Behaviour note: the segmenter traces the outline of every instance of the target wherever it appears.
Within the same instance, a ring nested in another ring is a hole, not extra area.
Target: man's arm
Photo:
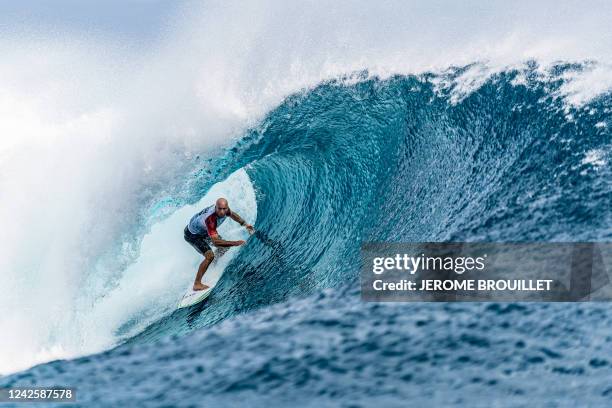
[[[245,222],[236,212],[232,211],[231,212],[229,216],[235,221],[241,225],[246,227],[247,230],[251,233],[255,232],[253,226]]]
[[[218,247],[227,247],[238,246],[242,245],[246,242],[242,240],[234,241],[229,241],[221,239],[217,234],[214,235],[210,237],[214,245]]]
[[[211,217],[205,220],[205,225],[207,229],[207,232],[213,244],[218,247],[227,247],[238,246],[242,245],[246,242],[242,240],[234,241],[230,241],[221,239],[218,234],[216,228],[216,221]]]

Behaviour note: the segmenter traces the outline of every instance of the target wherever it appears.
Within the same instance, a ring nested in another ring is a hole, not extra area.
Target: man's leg
[[[204,254],[204,259],[199,266],[195,281],[194,280],[193,290],[195,291],[208,289],[209,287],[201,282],[203,276],[208,268],[209,264],[213,261],[214,257],[213,251],[209,249]]]

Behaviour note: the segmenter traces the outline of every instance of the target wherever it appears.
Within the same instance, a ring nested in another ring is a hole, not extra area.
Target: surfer
[[[198,252],[204,256],[204,259],[199,266],[193,287],[194,291],[204,290],[210,287],[201,282],[204,274],[215,257],[210,245],[217,247],[216,255],[217,259],[223,255],[230,247],[243,245],[245,240],[228,241],[221,238],[217,232],[217,227],[223,223],[227,217],[232,219],[247,229],[251,234],[255,232],[253,226],[247,223],[235,212],[230,210],[228,202],[225,198],[219,198],[214,205],[205,208],[201,211],[193,216],[184,230],[184,239],[195,248]]]

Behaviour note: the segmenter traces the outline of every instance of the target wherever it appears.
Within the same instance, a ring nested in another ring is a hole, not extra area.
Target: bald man
[[[251,233],[255,232],[253,226],[247,223],[236,213],[230,210],[228,202],[225,198],[219,198],[215,204],[205,208],[201,211],[193,216],[184,230],[184,239],[195,248],[198,252],[204,256],[204,259],[199,266],[193,287],[194,291],[204,290],[210,287],[201,282],[203,277],[211,262],[216,258],[210,246],[211,244],[218,248],[216,256],[218,258],[224,254],[229,247],[242,245],[246,242],[242,240],[234,241],[223,240],[217,232],[217,227],[223,223],[227,217],[232,219],[244,227]]]

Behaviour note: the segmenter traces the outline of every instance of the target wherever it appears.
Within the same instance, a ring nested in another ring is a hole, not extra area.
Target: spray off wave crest
[[[459,12],[453,3],[413,6],[398,2],[376,7],[370,4],[337,3],[324,10],[279,2],[252,2],[247,5],[235,3],[188,8],[178,16],[162,41],[137,54],[98,39],[79,40],[64,36],[41,40],[42,36],[7,33],[0,45],[4,59],[0,63],[0,191],[3,201],[0,214],[2,256],[0,260],[0,309],[12,311],[0,318],[6,334],[0,340],[0,373],[16,370],[41,361],[85,353],[120,340],[110,326],[128,324],[144,310],[141,302],[125,302],[119,323],[111,316],[107,332],[86,333],[67,342],[63,333],[74,333],[75,322],[94,319],[85,313],[92,304],[128,291],[120,288],[133,266],[142,261],[143,237],[174,210],[196,203],[212,184],[229,175],[216,169],[219,149],[233,144],[246,129],[254,127],[290,94],[348,74],[345,86],[365,80],[358,72],[383,80],[397,74],[436,72],[479,61],[457,75],[444,76],[438,92],[452,91],[457,103],[480,88],[492,76],[526,60],[538,60],[538,73],[550,74],[551,61],[594,59],[595,64],[568,72],[558,96],[583,105],[609,88],[610,40],[591,41],[593,33],[607,26],[609,13],[577,3],[554,18],[548,15],[548,5],[516,5],[510,14],[507,5],[488,4],[481,15]],[[310,160],[277,163],[290,169],[297,184],[309,173]],[[171,197],[170,210],[162,216],[149,210],[166,197]],[[594,164],[606,159],[605,149],[588,157]],[[320,270],[320,283],[333,283],[335,278]],[[450,25],[448,18],[455,15],[465,16]],[[373,138],[370,147],[380,151]]]

